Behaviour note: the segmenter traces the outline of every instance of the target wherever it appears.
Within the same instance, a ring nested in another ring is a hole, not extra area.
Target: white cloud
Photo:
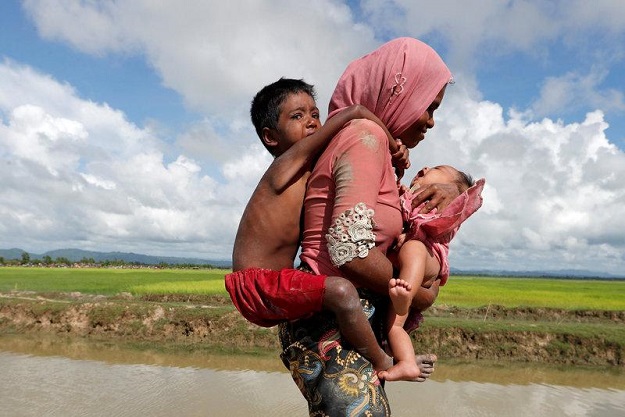
[[[607,141],[605,131],[608,126],[601,111],[589,113],[582,122],[566,124],[548,119],[537,122],[524,121],[522,114],[512,112],[506,120],[500,106],[494,103],[473,101],[462,88],[456,85],[450,88],[437,117],[437,125],[412,153],[414,165],[409,175],[424,165],[453,164],[479,178],[487,178],[483,208],[463,226],[452,246],[452,258],[459,264],[476,262],[481,265],[489,265],[489,259],[515,269],[556,269],[566,267],[594,270],[599,264],[617,273],[625,248],[625,240],[617,230],[625,230],[625,220],[621,214],[625,191],[625,154]]]
[[[282,76],[304,79],[319,86],[321,102],[327,103],[335,81],[350,60],[374,48],[377,44],[370,29],[354,22],[349,8],[339,1],[323,0],[308,3],[304,9],[301,4],[283,0],[271,2],[190,2],[168,1],[155,2],[148,0],[103,3],[66,0],[28,0],[24,4],[44,38],[65,41],[84,52],[96,55],[112,53],[131,53],[144,54],[147,61],[161,75],[164,85],[180,93],[188,105],[216,119],[231,120],[233,111],[236,115],[247,114],[251,98],[258,89]]]
[[[614,89],[601,90],[601,85],[608,73],[606,70],[593,69],[588,75],[582,75],[571,71],[560,77],[550,77],[545,80],[541,90],[539,99],[532,105],[533,112],[540,117],[553,114],[569,113],[590,106],[594,108],[601,108],[605,112],[616,110],[621,111],[625,110],[624,92]]]
[[[454,63],[470,62],[483,51],[489,54],[495,52],[508,54],[514,51],[523,51],[527,53],[540,55],[544,50],[545,43],[560,38],[578,41],[586,37],[588,30],[596,30],[617,37],[625,32],[625,14],[620,0],[602,0],[591,2],[583,0],[560,0],[548,2],[540,0],[515,0],[503,2],[498,0],[442,0],[435,2],[418,3],[408,0],[365,0],[362,7],[368,13],[368,19],[377,30],[384,31],[389,25],[396,29],[396,33],[406,33],[417,37],[434,33],[449,41]]]
[[[390,26],[396,33],[428,39],[443,50],[446,61],[454,73],[464,72],[465,83],[477,84],[478,73],[485,78],[498,77],[511,60],[518,66],[518,56],[525,56],[523,71],[514,67],[514,77],[509,80],[521,89],[518,96],[531,95],[527,102],[535,101],[534,109],[539,116],[557,117],[572,112],[567,106],[577,109],[599,108],[605,112],[616,111],[615,117],[624,113],[624,93],[622,86],[624,52],[621,46],[625,41],[625,11],[621,0],[606,0],[590,2],[583,0],[559,0],[546,2],[542,0],[514,0],[510,1],[488,0],[443,0],[435,2],[415,2],[408,0],[367,0],[362,3],[368,20],[378,33],[388,33]],[[522,79],[533,80],[539,70],[552,74],[543,84],[540,96],[535,95],[533,86]],[[617,89],[606,87],[602,82],[610,76]],[[472,95],[477,98],[481,92],[475,91]],[[575,69],[560,66],[568,64]],[[567,63],[560,64],[560,58]]]
[[[120,111],[78,98],[74,90],[28,67],[5,61],[0,67],[0,112],[6,116],[0,126],[0,175],[3,179],[3,186],[0,190],[0,217],[4,219],[1,227],[0,247],[12,247],[16,245],[13,239],[19,238],[21,244],[32,244],[35,249],[46,250],[59,245],[87,248],[120,248],[146,241],[144,248],[169,253],[188,253],[227,256],[224,249],[237,224],[240,213],[223,203],[225,193],[219,189],[229,187],[204,174],[199,164],[190,157],[182,154],[168,163],[163,150],[169,147],[148,131],[128,123]],[[250,193],[250,187],[243,183],[238,191]],[[227,173],[226,177],[235,182],[240,180]],[[173,242],[177,243],[175,248],[166,247]]]
[[[503,2],[495,0],[458,2],[454,0],[443,0],[435,2],[417,3],[407,0],[381,1],[370,0],[364,2],[374,26],[392,25],[398,33],[406,33],[412,36],[419,37],[434,33],[448,41],[450,45],[450,63],[454,66],[469,66],[480,63],[475,58],[479,53],[481,48],[487,47],[489,52],[510,53],[510,48],[535,53],[532,47],[537,40],[551,39],[559,34],[559,22],[553,19],[553,13],[545,13],[545,2],[519,1]],[[402,10],[390,16],[385,16],[389,8]]]

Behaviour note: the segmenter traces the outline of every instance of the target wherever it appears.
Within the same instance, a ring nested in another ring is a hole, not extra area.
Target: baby
[[[440,286],[444,285],[449,275],[448,255],[450,242],[463,222],[482,205],[481,193],[485,182],[483,178],[476,182],[468,175],[448,165],[443,165],[432,168],[426,167],[419,171],[412,181],[410,189],[404,191],[400,198],[405,225],[405,233],[397,244],[399,248],[395,264],[399,269],[399,277],[389,281],[389,293],[393,307],[389,312],[389,326],[388,337],[396,365],[379,373],[379,377],[389,381],[398,380],[416,380],[419,376],[420,372],[416,362],[409,332],[415,329],[414,322],[418,325],[420,312],[409,310],[412,300],[419,286],[429,287],[438,279]],[[449,183],[457,186],[461,194],[439,213],[435,210],[426,214],[419,213],[424,204],[412,208],[413,193],[420,187],[437,183]]]

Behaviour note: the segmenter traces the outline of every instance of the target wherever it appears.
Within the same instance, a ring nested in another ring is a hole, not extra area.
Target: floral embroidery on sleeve
[[[328,248],[332,263],[337,267],[341,266],[357,257],[364,258],[368,255],[370,249],[375,246],[375,235],[373,232],[374,223],[373,218],[375,210],[367,208],[366,204],[361,202],[357,204],[353,209],[349,209],[344,212],[334,220],[334,225],[328,229],[326,236]]]

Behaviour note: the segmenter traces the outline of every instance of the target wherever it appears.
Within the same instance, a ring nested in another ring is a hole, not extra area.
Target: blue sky
[[[424,165],[453,164],[487,180],[484,207],[464,225],[451,247],[451,267],[487,269],[581,269],[625,275],[625,59],[625,12],[620,1],[438,1],[317,1],[305,7],[289,1],[178,2],[145,0],[104,2],[58,0],[7,1],[0,3],[0,172],[4,185],[0,191],[0,248],[20,247],[33,253],[67,247],[228,260],[239,217],[252,191],[271,158],[259,144],[248,118],[249,101],[258,89],[282,76],[306,79],[317,86],[319,107],[324,110],[338,77],[349,62],[396,36],[412,36],[430,43],[447,62],[456,79],[437,114],[437,126],[411,154],[414,171]]]

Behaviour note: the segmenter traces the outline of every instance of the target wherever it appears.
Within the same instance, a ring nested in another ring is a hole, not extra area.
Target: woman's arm
[[[393,268],[391,263],[388,259],[385,254],[376,247],[370,249],[368,255],[364,258],[355,258],[342,266],[340,268],[347,278],[361,286],[365,287],[379,294],[388,295],[390,278],[393,278]]]
[[[411,305],[419,311],[423,311],[429,308],[435,301],[439,293],[439,289],[440,279],[438,279],[433,282],[431,286],[427,288],[423,287],[419,287]]]
[[[326,236],[331,262],[356,284],[384,294],[388,294],[388,282],[392,277],[393,269],[391,263],[382,251],[376,247],[376,237],[374,233],[375,216],[378,216],[378,223],[387,228],[387,234],[392,226],[398,230],[391,231],[398,234],[401,230],[401,221],[399,207],[395,213],[392,208],[387,208],[396,218],[379,218],[383,214],[374,212],[382,187],[386,193],[393,192],[396,187],[391,167],[387,141],[378,129],[372,129],[371,123],[355,126],[350,126],[346,140],[347,145],[335,155],[336,161],[331,169],[335,187],[334,199],[332,203],[332,222]],[[380,239],[393,239],[394,236],[384,236],[380,235]]]

